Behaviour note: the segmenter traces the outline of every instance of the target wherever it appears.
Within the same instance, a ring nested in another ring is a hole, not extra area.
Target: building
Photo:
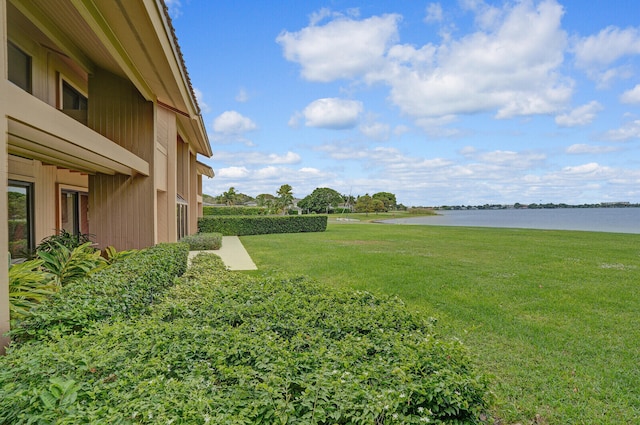
[[[197,218],[202,210],[202,176],[213,177],[213,169],[197,160],[199,154],[210,158],[212,153],[203,121],[164,2],[160,0],[0,0],[0,184],[9,200],[6,208],[0,208],[0,222],[8,222],[0,232],[0,263],[6,264],[61,228],[73,233],[91,233],[99,247],[114,246],[117,250],[147,247],[162,242],[170,242],[197,231]],[[7,267],[0,267],[0,336],[9,329]]]

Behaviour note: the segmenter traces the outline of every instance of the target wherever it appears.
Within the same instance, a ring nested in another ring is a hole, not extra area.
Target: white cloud
[[[566,149],[566,153],[571,154],[601,154],[605,153],[614,152],[618,150],[618,148],[611,146],[599,146],[583,144],[573,144]]]
[[[570,175],[580,175],[601,173],[602,172],[608,170],[608,167],[602,167],[597,163],[593,162],[576,166],[567,166],[562,169],[563,174]]]
[[[236,95],[235,100],[240,103],[246,103],[249,99],[249,95],[245,88],[241,87]]]
[[[376,122],[372,122],[360,125],[359,129],[364,135],[373,140],[380,141],[385,141],[389,140],[391,130],[389,125],[384,123]]]
[[[307,106],[302,113],[305,119],[305,125],[309,127],[313,127],[333,129],[346,129],[355,127],[358,121],[360,115],[363,110],[362,102],[336,98],[322,98],[314,101]]]
[[[586,125],[591,123],[595,118],[598,112],[603,109],[602,105],[596,101],[592,101],[589,103],[581,106],[574,109],[568,113],[556,116],[555,121],[558,126],[563,127],[570,127]]]
[[[626,65],[612,66],[624,56],[636,55],[640,54],[640,30],[636,28],[621,29],[614,26],[609,26],[597,34],[578,39],[573,46],[576,64],[580,68],[584,69],[589,77],[597,82],[600,88],[605,87],[615,79],[629,78],[634,72]]]
[[[628,28],[624,30],[614,26],[609,26],[595,35],[589,36],[578,40],[573,49],[575,54],[576,64],[582,68],[605,67],[610,65],[622,57],[628,55],[635,55],[640,54],[640,31],[636,28]]]
[[[283,47],[284,55],[287,60],[299,63],[302,67],[302,76],[311,81],[327,82],[342,78],[354,78],[366,72],[374,65],[381,62],[385,51],[391,42],[397,38],[397,24],[400,19],[399,15],[384,15],[380,17],[376,16],[360,21],[354,20],[350,18],[340,17],[322,26],[316,26],[314,19],[311,25],[297,32],[291,33],[284,30],[275,40]],[[324,13],[322,17],[328,16]]]
[[[559,25],[564,9],[554,1],[548,0],[540,3],[535,9],[530,2],[517,3],[514,7],[507,6],[499,13],[491,8],[482,8],[480,13],[493,16],[481,18],[487,31],[479,31],[437,46],[426,45],[418,49],[407,47],[393,47],[387,56],[388,64],[384,71],[370,72],[366,77],[369,82],[382,81],[391,87],[391,99],[404,113],[416,117],[434,117],[490,111],[496,111],[496,118],[507,118],[520,115],[546,114],[555,112],[562,108],[572,95],[572,82],[561,77],[559,69],[563,61],[563,54],[566,43],[566,35]]]
[[[443,19],[443,13],[442,6],[438,3],[430,3],[427,7],[426,11],[426,15],[424,19],[425,23],[430,23],[441,22]]]
[[[197,89],[199,88],[194,87],[193,90],[196,97],[196,99],[200,108],[203,113],[207,113],[210,112],[210,108],[206,102],[204,100],[204,95],[201,90]]]
[[[620,96],[620,100],[622,103],[629,104],[636,104],[640,103],[640,83],[633,88],[633,89],[626,91]]]
[[[214,119],[213,126],[214,133],[211,138],[214,140],[223,143],[228,143],[236,141],[239,141],[247,145],[252,145],[252,142],[245,137],[246,133],[257,130],[257,126],[252,120],[242,115],[236,111],[226,111]]]
[[[634,121],[628,122],[618,129],[609,130],[609,131],[605,133],[604,138],[605,140],[614,141],[622,141],[622,142],[637,138],[640,138],[640,120],[636,120]]]
[[[181,5],[181,0],[165,0],[165,3],[168,8],[169,12],[169,16],[170,15],[172,19],[177,19],[182,14],[181,10],[182,4]]]
[[[497,118],[556,113],[564,108],[573,94],[573,81],[563,77],[560,71],[568,38],[561,26],[563,8],[554,0],[544,0],[536,4],[530,1],[507,3],[501,8],[490,6],[481,1],[468,0],[462,5],[474,14],[480,30],[454,39],[450,37],[438,45],[428,43],[422,46],[391,44],[397,39],[398,25],[401,18],[397,15],[376,16],[359,21],[342,17],[321,26],[311,25],[295,33],[283,32],[278,38],[287,59],[300,64],[303,77],[309,80],[327,82],[342,78],[361,80],[371,84],[382,82],[390,88],[390,99],[404,113],[416,119],[430,118],[494,111]],[[435,136],[461,134],[455,129],[437,130],[423,120],[421,126]],[[438,7],[433,6],[435,15]]]
[[[289,151],[283,155],[272,153],[266,153],[254,151],[244,152],[237,152],[221,151],[213,153],[215,160],[219,162],[233,163],[271,165],[288,164],[296,164],[301,162],[301,156],[294,152]]]
[[[233,166],[230,167],[219,169],[216,175],[217,178],[244,178],[249,174],[249,170],[245,167],[239,167]]]

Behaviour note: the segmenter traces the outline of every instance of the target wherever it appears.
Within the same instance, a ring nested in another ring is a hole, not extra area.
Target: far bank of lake
[[[557,208],[555,209],[510,209],[488,210],[440,210],[436,212],[440,215],[421,217],[384,220],[383,223],[396,224],[455,226],[523,228],[536,229],[571,230],[607,232],[618,233],[633,233],[640,234],[640,208]]]

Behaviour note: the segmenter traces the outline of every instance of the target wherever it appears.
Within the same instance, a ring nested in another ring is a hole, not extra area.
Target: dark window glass
[[[64,109],[73,110],[87,110],[87,98],[67,83],[63,81],[63,94],[62,96],[63,100],[62,104]]]
[[[31,71],[32,65],[31,57],[9,41],[8,46],[8,68],[9,80],[24,90],[30,93],[32,92],[32,80]]]
[[[76,235],[85,234],[89,234],[88,223],[88,194],[84,192],[63,190],[61,193],[60,205],[61,215],[61,228],[69,233]]]

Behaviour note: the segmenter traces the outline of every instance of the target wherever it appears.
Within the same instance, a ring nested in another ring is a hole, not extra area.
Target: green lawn
[[[496,399],[494,413],[505,424],[625,424],[640,423],[640,235],[561,231],[331,223],[326,232],[252,236],[241,237],[243,243],[259,268],[254,274],[271,273],[302,274],[316,279],[323,284],[399,295],[411,308],[437,318],[441,333],[460,338],[477,358],[478,365],[492,377]]]

